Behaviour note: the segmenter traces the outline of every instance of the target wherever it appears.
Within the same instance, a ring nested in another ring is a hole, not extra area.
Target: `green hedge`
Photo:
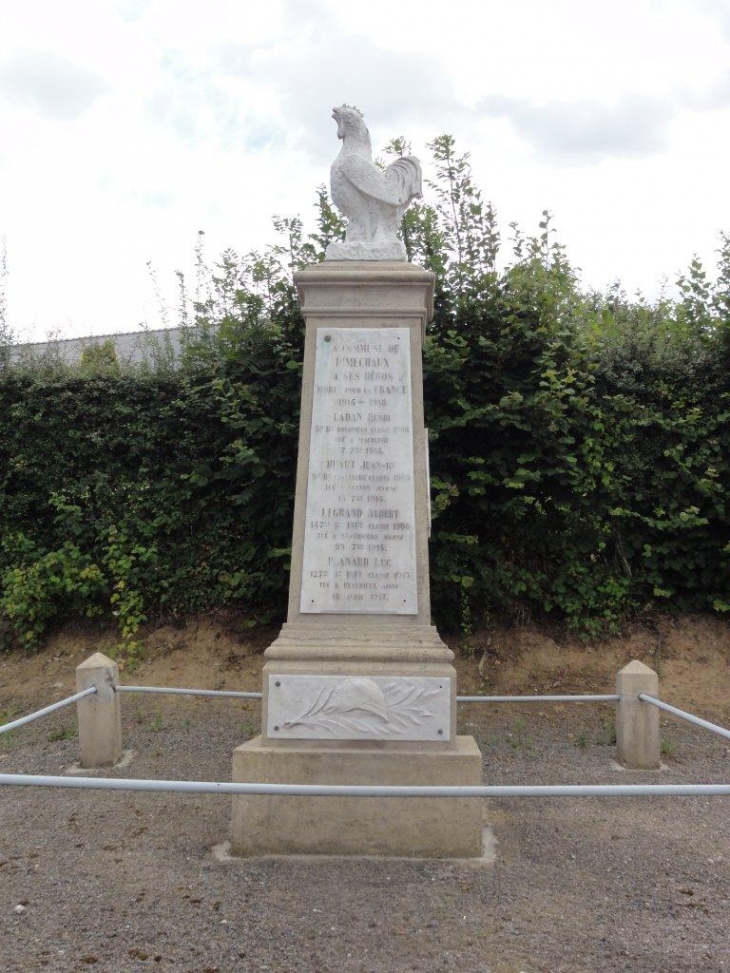
[[[629,613],[653,606],[682,611],[730,611],[730,322],[730,242],[724,237],[715,284],[694,260],[675,300],[629,300],[616,287],[603,296],[582,291],[545,214],[538,237],[523,239],[516,230],[510,263],[496,270],[499,242],[494,214],[475,189],[466,158],[456,156],[446,136],[432,145],[439,175],[432,202],[410,210],[403,231],[412,258],[437,273],[437,314],[425,346],[425,396],[430,437],[434,521],[431,554],[434,615],[445,629],[467,631],[496,617],[555,617],[590,633],[617,627]],[[304,241],[299,220],[278,221],[286,243],[245,259],[229,251],[209,277],[207,297],[192,306],[184,359],[177,368],[131,371],[87,361],[76,370],[41,362],[4,370],[0,379],[0,628],[7,644],[34,644],[55,619],[114,612],[129,656],[138,651],[137,629],[150,613],[188,614],[238,604],[260,618],[279,619],[285,611],[301,378],[302,321],[290,279],[292,268],[318,259],[341,225],[320,191],[318,233]]]
[[[0,385],[0,570],[4,571],[0,607],[17,635],[32,644],[50,617],[78,613],[81,602],[91,611],[112,609],[119,616],[123,634],[130,639],[147,612],[192,613],[235,602],[271,612],[278,604],[285,582],[292,510],[298,410],[291,405],[297,400],[300,377],[298,357],[274,327],[252,329],[238,345],[239,359],[168,375],[87,376],[8,374]],[[98,568],[95,587],[69,598],[69,583],[58,587],[55,570],[38,568],[50,554]]]

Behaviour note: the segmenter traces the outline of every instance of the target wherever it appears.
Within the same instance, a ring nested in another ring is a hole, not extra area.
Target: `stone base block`
[[[245,856],[275,854],[408,856],[428,858],[479,857],[482,851],[483,803],[479,798],[366,798],[298,797],[263,795],[234,796],[231,843],[233,855]],[[479,786],[482,778],[482,759],[473,737],[459,736],[454,749],[394,751],[390,750],[321,748],[313,749],[263,745],[259,737],[235,749],[233,757],[233,782],[298,783],[336,785],[450,785]]]

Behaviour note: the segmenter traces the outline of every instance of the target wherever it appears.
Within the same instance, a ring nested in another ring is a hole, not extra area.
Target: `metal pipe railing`
[[[254,692],[229,691],[165,687],[115,685],[115,691],[125,693],[145,693],[198,696],[256,699],[261,699],[262,693]]]
[[[267,795],[325,797],[437,798],[584,797],[683,796],[730,795],[730,784],[688,784],[584,785],[511,785],[447,786],[389,786],[250,783],[104,778],[7,774],[0,774],[0,785],[35,786],[161,792],[206,793],[233,795]]]
[[[621,698],[614,694],[596,694],[594,695],[545,695],[523,696],[456,696],[457,703],[470,703],[481,702],[500,703],[523,702],[546,702],[551,703],[574,702],[588,703],[603,702],[616,702]],[[198,689],[120,685],[115,686],[116,692],[131,693],[148,693],[256,699],[262,699],[262,692],[221,691]]]
[[[671,714],[726,738],[730,740],[730,730],[708,721],[675,707],[645,693],[639,693],[638,698],[658,708]]]
[[[72,704],[89,695],[97,692],[97,688],[94,686],[86,689],[72,696],[52,704],[40,710],[0,726],[0,734],[7,733],[14,729],[29,723],[53,712]]]
[[[530,702],[544,702],[551,703],[574,702],[588,703],[603,702],[616,702],[620,700],[620,696],[615,694],[600,694],[598,695],[539,695],[517,696],[457,696],[457,703],[489,702],[494,703]]]

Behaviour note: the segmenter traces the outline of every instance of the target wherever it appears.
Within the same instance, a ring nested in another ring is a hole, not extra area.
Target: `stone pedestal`
[[[421,355],[424,330],[432,314],[433,275],[405,263],[341,261],[315,266],[296,275],[306,326],[306,335],[288,622],[265,656],[261,737],[235,751],[233,781],[371,784],[478,784],[482,778],[479,752],[471,738],[456,738],[456,683],[451,654],[431,624],[428,560],[429,510],[428,451],[423,412]],[[234,797],[232,847],[236,853],[321,853],[467,856],[480,854],[482,824],[480,799],[273,798]]]
[[[241,796],[234,799],[232,852],[239,855],[284,854],[384,855],[431,858],[454,857],[479,857],[482,852],[482,803],[476,798],[413,798]],[[472,737],[456,737],[456,746],[443,751],[425,750],[375,750],[353,744],[347,749],[264,746],[258,738],[235,750],[233,780],[273,783],[316,783],[332,785],[481,785],[482,767],[481,755]]]

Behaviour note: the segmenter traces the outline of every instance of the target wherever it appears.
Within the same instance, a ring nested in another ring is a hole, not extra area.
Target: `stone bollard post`
[[[618,672],[616,680],[616,692],[620,697],[617,708],[616,728],[617,760],[629,769],[658,769],[660,764],[659,709],[639,699],[638,694],[642,692],[658,698],[658,673],[635,659]]]
[[[102,653],[96,653],[76,668],[76,685],[79,692],[92,686],[96,686],[97,692],[84,698],[77,703],[80,757],[81,766],[85,768],[106,767],[112,766],[120,760],[122,753],[121,710],[119,696],[115,691],[119,673],[118,665]]]

